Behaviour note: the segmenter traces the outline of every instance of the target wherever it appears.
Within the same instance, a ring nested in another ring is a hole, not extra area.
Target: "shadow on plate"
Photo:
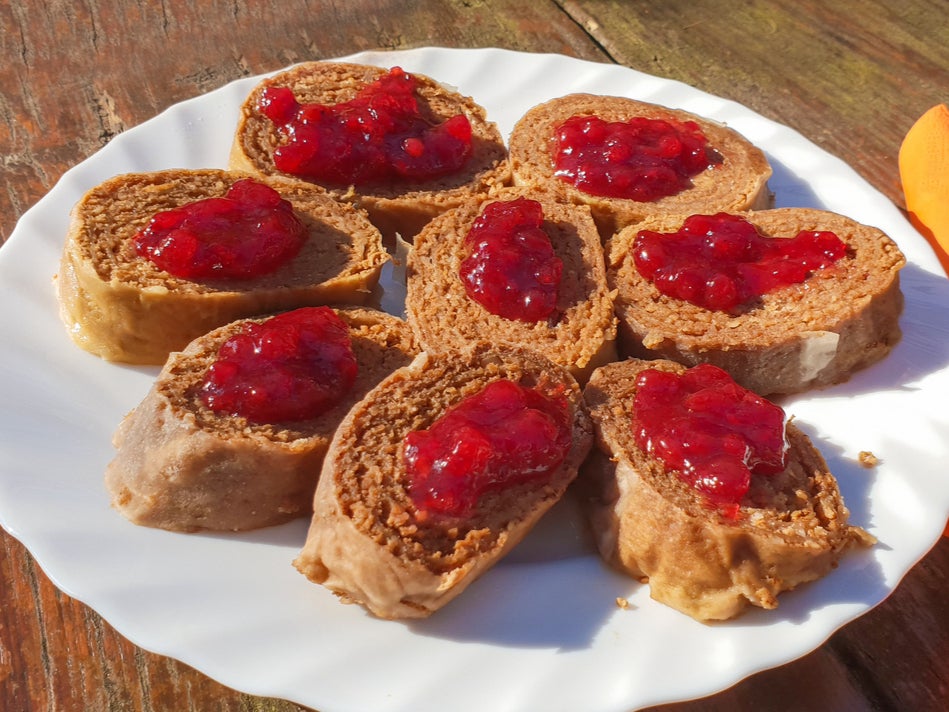
[[[826,209],[808,182],[800,178],[774,157],[766,152],[766,156],[772,168],[772,175],[768,182],[774,194],[775,207],[788,207]]]
[[[620,612],[616,601],[618,595],[630,595],[640,584],[626,577],[608,570],[596,555],[590,555],[551,563],[511,565],[501,563],[475,582],[457,599],[428,619],[405,624],[416,634],[459,641],[478,642],[514,648],[553,648],[563,652],[589,648],[612,616]]]
[[[302,548],[305,540],[310,518],[304,516],[285,523],[241,532],[201,531],[184,533],[184,536],[223,539],[229,541],[237,541],[249,544],[291,549],[292,553],[290,558],[296,555],[296,551]]]

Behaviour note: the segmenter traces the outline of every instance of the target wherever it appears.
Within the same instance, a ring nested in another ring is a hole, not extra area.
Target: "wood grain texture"
[[[537,2],[518,0],[294,0],[279,3],[243,0],[205,2],[91,0],[81,3],[0,0],[0,243],[8,238],[21,214],[48,191],[65,170],[89,156],[115,136],[173,104],[241,77],[273,70],[296,61],[344,55],[367,49],[396,49],[430,45],[462,47],[496,46],[517,50],[560,53],[596,61],[613,61],[735,100],[797,130],[828,151],[845,159],[889,200],[902,204],[895,158],[902,135],[921,112],[949,96],[949,27],[944,0],[867,1],[731,0],[564,0]],[[286,701],[255,698],[226,688],[180,662],[146,652],[127,641],[85,605],[58,591],[17,540],[0,532],[0,711],[287,711],[303,709]],[[709,699],[661,707],[666,712],[734,710],[939,710],[949,708],[949,540],[943,540],[913,569],[888,601],[833,636],[824,646],[798,661],[754,676]]]
[[[736,3],[673,1],[668,2],[568,0],[561,4],[593,36],[615,62],[692,85],[719,96],[735,100],[767,117],[793,127],[826,150],[852,164],[872,184],[898,205],[903,204],[895,162],[900,140],[917,116],[949,95],[949,23],[945,19],[946,5],[942,0],[915,3],[827,2],[820,0],[776,0]]]

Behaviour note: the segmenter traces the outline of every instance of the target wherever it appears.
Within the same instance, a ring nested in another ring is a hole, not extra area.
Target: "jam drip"
[[[170,274],[186,279],[214,279],[235,280],[250,279],[271,273],[290,260],[298,253],[307,237],[306,227],[293,212],[292,205],[270,187],[250,179],[242,179],[232,184],[225,196],[199,200],[177,208],[157,213],[133,239],[136,252]]]
[[[484,495],[517,485],[529,483],[544,483],[565,458],[571,446],[572,434],[567,400],[561,396],[550,397],[509,380],[499,380],[491,383],[478,393],[465,399],[441,416],[429,429],[409,432],[403,441],[403,459],[408,478],[408,492],[423,516],[430,514],[460,517],[470,516]]]
[[[676,194],[692,186],[692,177],[716,165],[715,154],[707,148],[707,141],[697,122],[654,119],[643,117],[634,117],[626,121],[608,122],[596,116],[577,115],[570,118],[558,126],[555,133],[554,160],[555,175],[585,193],[597,196],[650,202]]]
[[[804,282],[815,271],[831,266],[846,254],[847,246],[831,231],[802,231],[790,238],[767,237],[759,233],[753,225],[741,216],[720,213],[713,215],[692,215],[676,233],[666,234],[642,230],[633,241],[632,252],[637,271],[663,294],[692,303],[710,310],[729,311],[776,289]]]
[[[348,325],[329,307],[306,307],[278,315],[259,323],[249,321],[242,331],[226,340],[220,348],[215,362],[210,366],[200,387],[200,398],[213,411],[244,417],[253,422],[272,423],[303,420],[317,417],[337,405],[350,389],[357,375],[358,367],[352,350]]]
[[[508,319],[535,322],[548,318],[556,309],[563,264],[554,251],[549,237],[543,228],[544,217],[541,204],[533,200],[519,198],[511,201],[501,201],[488,204],[473,224],[464,241],[468,256],[462,261],[459,274],[468,296],[494,314]]]
[[[288,87],[271,87],[264,89],[257,108],[276,125],[283,141],[273,152],[274,165],[282,172],[319,182],[346,186],[388,181],[423,181],[454,173],[464,166],[472,152],[472,130],[466,115],[458,114],[441,123],[434,123],[421,115],[416,93],[417,79],[396,66],[375,82],[364,87],[352,100],[334,105],[300,104]]]
[[[749,488],[752,474],[773,474],[783,471],[786,465],[785,413],[779,406],[740,386],[723,369],[703,363],[680,374],[646,368],[637,376],[634,403],[633,432],[638,446],[661,461],[667,470],[675,472],[711,502],[737,513],[738,505]]]

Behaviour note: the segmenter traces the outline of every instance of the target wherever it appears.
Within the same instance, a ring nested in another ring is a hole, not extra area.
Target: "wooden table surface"
[[[730,98],[797,130],[824,149],[843,158],[894,203],[903,207],[896,160],[900,140],[917,116],[949,96],[949,26],[946,0],[776,0],[666,0],[662,2],[607,0],[349,0],[192,2],[1,0],[0,19],[0,243],[9,237],[20,215],[52,187],[61,174],[122,132],[174,104],[243,76],[261,73],[301,60],[335,57],[367,49],[397,49],[424,46],[485,47],[560,53],[589,60],[621,64]],[[88,607],[57,591],[21,544],[2,531],[0,545],[0,710],[188,710],[297,711],[297,704],[248,696],[224,687],[179,662],[144,651],[125,640]],[[754,676],[711,698],[664,707],[669,710],[938,710],[949,708],[949,542],[942,538],[883,604],[835,634],[825,645],[798,661]]]

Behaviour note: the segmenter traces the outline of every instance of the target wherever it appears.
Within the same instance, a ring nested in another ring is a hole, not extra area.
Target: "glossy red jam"
[[[378,80],[362,89],[352,100],[334,105],[300,104],[288,87],[271,87],[264,90],[257,108],[276,125],[284,142],[275,149],[273,156],[276,168],[282,172],[318,182],[345,186],[387,181],[422,181],[454,173],[464,166],[472,151],[471,126],[465,114],[456,115],[441,123],[434,123],[421,114],[416,93],[417,80],[396,66]]]
[[[541,204],[533,200],[519,198],[511,201],[501,201],[488,204],[473,224],[463,243],[469,254],[461,263],[459,275],[469,297],[485,307],[490,312],[508,319],[533,322],[545,319],[555,312],[563,266],[562,260],[556,256],[549,237],[543,228],[544,218]]]
[[[302,420],[317,417],[338,404],[350,389],[357,375],[358,368],[351,346],[348,325],[328,307],[306,307],[278,315],[259,323],[249,322],[241,332],[227,339],[220,348],[216,360],[208,369],[200,389],[201,399],[214,411],[245,417],[252,422],[271,423]]]
[[[577,115],[570,118],[557,127],[555,135],[554,161],[555,175],[583,192],[597,196],[648,202],[676,194],[692,186],[692,178],[703,171],[714,166],[713,153],[707,149],[707,141],[697,122],[634,117],[626,121],[608,122],[596,116]]]
[[[738,505],[749,488],[752,474],[774,474],[783,470],[786,463],[785,414],[780,407],[740,386],[722,369],[704,363],[678,374],[652,369],[643,370],[637,377],[634,405],[633,432],[639,447],[650,453],[715,504],[737,511]]]
[[[676,233],[666,234],[642,230],[633,241],[632,254],[638,272],[664,294],[711,310],[730,311],[771,291],[805,281],[814,271],[831,266],[846,254],[847,246],[831,231],[802,231],[793,237],[770,237],[761,235],[753,225],[741,216],[720,213],[715,215],[695,215],[688,218]]]
[[[187,279],[216,279],[235,280],[255,278],[272,272],[293,258],[299,251],[307,237],[306,228],[293,211],[292,205],[270,187],[250,179],[243,179],[234,183],[224,196],[199,200],[174,209],[157,213],[133,239],[136,252],[170,274]]]
[[[410,495],[421,512],[460,517],[470,516],[485,493],[500,491],[510,486],[532,482],[543,483],[564,460],[571,446],[572,434],[567,400],[560,396],[551,397],[508,380],[500,380],[491,383],[478,393],[463,400],[433,423],[429,429],[410,432],[404,437],[403,459],[407,473]]]

